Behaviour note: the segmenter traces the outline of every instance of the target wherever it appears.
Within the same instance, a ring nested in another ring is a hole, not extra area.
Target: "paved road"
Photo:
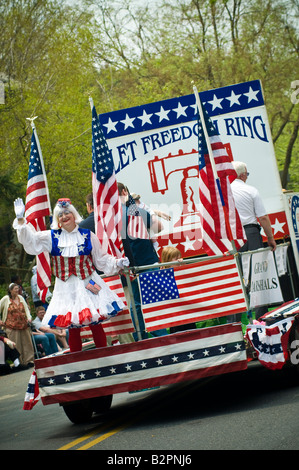
[[[30,411],[22,411],[24,397],[29,377],[31,372],[25,371],[0,378],[0,410],[1,422],[0,449],[13,450],[51,450],[62,449],[101,450],[103,459],[114,458],[117,452],[125,451],[136,452],[145,449],[155,454],[164,451],[181,451],[186,456],[190,450],[231,449],[299,450],[299,376],[285,371],[275,372],[268,371],[258,363],[251,363],[246,371],[165,387],[147,392],[118,394],[114,396],[111,410],[104,415],[94,416],[90,422],[83,425],[75,425],[70,422],[59,405],[44,406],[40,402]]]

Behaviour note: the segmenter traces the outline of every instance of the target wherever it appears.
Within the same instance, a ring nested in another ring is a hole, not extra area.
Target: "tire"
[[[91,400],[87,399],[88,400],[84,400],[63,405],[62,406],[64,410],[65,413],[69,419],[69,420],[75,424],[80,424],[89,421],[91,418],[93,413],[93,409],[92,405]]]
[[[91,406],[92,406],[93,411],[96,413],[102,413],[108,411],[110,408],[112,403],[113,395],[106,395],[108,396],[104,396],[96,397],[91,400],[92,402]]]

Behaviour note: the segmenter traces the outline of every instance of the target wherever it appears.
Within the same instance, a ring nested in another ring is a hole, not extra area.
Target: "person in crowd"
[[[169,215],[164,212],[158,210],[154,210],[152,209],[142,201],[140,199],[141,195],[134,193],[131,194],[131,195],[136,204],[139,210],[141,208],[143,209],[151,215],[151,217],[159,217],[169,221],[171,218]],[[155,234],[151,229],[150,231],[150,237],[154,247],[157,253],[159,249],[159,245],[156,238]]]
[[[37,283],[37,266],[35,266],[31,269],[33,274],[30,281],[31,287],[32,300],[34,304],[35,308],[42,306],[47,310],[48,306],[50,300],[52,296],[52,294],[49,288],[48,287],[46,298],[46,302],[42,302],[38,294]]]
[[[161,256],[161,263],[165,263],[173,261],[183,261],[183,259],[180,250],[173,246],[167,246],[162,249]]]
[[[42,322],[46,312],[45,308],[43,306],[39,306],[36,310],[36,316],[32,323],[33,327],[39,332],[46,336],[51,335],[50,339],[51,347],[52,349],[59,350],[60,346],[64,349],[68,349],[67,334],[67,330],[60,328],[51,328],[42,324]],[[35,342],[38,343],[39,337],[37,342],[36,335],[34,335]],[[52,336],[52,335],[54,335],[54,342]],[[57,347],[57,342],[59,346]],[[44,339],[41,340],[44,341]],[[55,345],[54,343],[55,340]]]
[[[20,354],[16,348],[16,344],[12,341],[8,339],[6,334],[4,330],[0,327],[0,376],[9,374],[9,373],[27,369],[27,367],[21,365],[19,360]],[[9,361],[14,365],[10,367]]]
[[[166,263],[174,261],[183,261],[183,259],[180,250],[173,246],[167,246],[162,249],[161,256],[161,263]],[[188,323],[188,324],[173,326],[175,327],[170,327],[170,333],[174,333],[191,329],[195,329],[196,327],[196,323]]]
[[[93,195],[94,194],[90,193],[86,196],[86,206],[88,214],[88,217],[80,222],[79,225],[80,228],[85,228],[91,230],[94,234],[95,232],[95,225],[94,212]]]
[[[24,366],[33,366],[34,354],[30,325],[32,319],[29,308],[24,298],[19,293],[19,284],[11,283],[8,288],[8,295],[4,296],[0,301],[0,313],[1,317],[0,326],[4,328],[8,339],[15,343],[16,347],[20,354],[19,361]]]
[[[118,182],[118,188],[119,194],[122,204],[122,237],[125,254],[130,260],[130,265],[137,266],[154,265],[159,263],[159,259],[152,242],[149,237],[145,238],[134,237],[134,236],[128,234],[128,212],[130,205],[128,188],[122,183]],[[141,305],[141,301],[137,277],[132,282],[132,289],[138,320],[140,333],[143,340],[149,337],[146,331]],[[157,233],[163,229],[163,225],[161,221],[154,216],[151,216],[148,212],[141,208],[138,208],[139,213],[147,230],[151,229]],[[163,336],[168,334],[166,328],[150,332],[152,336]],[[136,330],[137,328],[131,307],[132,319]],[[133,333],[135,341],[139,340],[137,332]],[[134,203],[133,198],[131,198],[131,203]]]
[[[29,295],[24,288],[22,284],[22,280],[20,276],[19,275],[15,275],[11,277],[11,283],[14,283],[18,285],[19,287],[19,295],[22,295],[23,297],[26,301],[28,304],[29,296]]]
[[[33,321],[31,326],[32,330],[33,340],[37,346],[40,344],[45,355],[46,356],[53,354],[57,352],[58,352],[58,346],[57,344],[55,335],[52,333],[46,332],[40,331],[42,330],[37,329]]]
[[[62,198],[57,201],[53,213],[53,221],[50,230],[35,232],[26,224],[24,219],[25,207],[22,199],[18,198],[14,203],[16,218],[13,225],[17,232],[18,239],[28,254],[37,255],[43,252],[49,252],[52,257],[54,274],[56,278],[52,298],[42,323],[51,327],[69,328],[69,344],[71,352],[81,351],[82,345],[80,331],[83,326],[89,325],[96,347],[106,346],[106,337],[101,323],[107,320],[126,307],[119,297],[113,293],[97,273],[95,267],[108,275],[116,274],[128,264],[128,258],[119,258],[103,253],[98,239],[94,233],[87,229],[78,228],[82,219],[69,198]]]
[[[263,247],[263,241],[260,233],[262,227],[263,228],[266,236],[269,247],[274,251],[276,247],[270,220],[265,208],[259,192],[256,188],[246,183],[249,175],[246,164],[238,161],[234,161],[232,162],[237,174],[237,178],[231,183],[231,187],[236,207],[246,234],[247,241],[240,251],[254,250]]]
[[[231,183],[231,187],[236,207],[247,238],[246,242],[239,251],[242,252],[255,250],[264,247],[261,232],[262,227],[267,238],[267,242],[270,248],[274,251],[276,248],[276,242],[275,242],[269,217],[264,206],[262,199],[258,190],[254,187],[246,183],[249,175],[246,164],[244,162],[236,161],[232,162],[237,174],[237,178]],[[255,317],[257,319],[268,311],[267,305],[255,309]]]

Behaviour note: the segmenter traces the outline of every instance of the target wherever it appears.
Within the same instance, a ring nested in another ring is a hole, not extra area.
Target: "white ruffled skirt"
[[[66,281],[56,278],[52,298],[42,322],[44,325],[61,328],[80,327],[103,322],[109,319],[125,308],[124,304],[118,296],[112,292],[103,279],[95,272],[84,280],[82,280],[73,275]],[[99,292],[95,294],[86,288],[91,278],[101,288]]]

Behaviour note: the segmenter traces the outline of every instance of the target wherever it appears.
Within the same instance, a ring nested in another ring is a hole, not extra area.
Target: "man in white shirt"
[[[232,192],[239,215],[247,237],[247,241],[240,251],[254,250],[263,247],[263,242],[260,234],[261,226],[264,230],[265,234],[267,237],[267,242],[273,251],[276,249],[276,242],[275,242],[269,217],[266,212],[265,208],[259,193],[255,187],[245,184],[249,174],[245,163],[241,162],[232,162],[233,165],[238,175],[231,185]]]
[[[261,227],[264,229],[265,234],[267,237],[267,242],[273,251],[276,249],[276,242],[275,242],[269,217],[266,212],[263,202],[258,191],[255,187],[245,184],[249,174],[245,163],[234,161],[232,163],[238,175],[236,179],[231,183],[231,187],[236,207],[238,211],[242,224],[244,228],[247,240],[243,247],[239,251],[241,252],[255,250],[259,248],[263,248],[263,241],[260,233]],[[265,306],[255,308],[255,315],[256,319],[265,314],[269,309]]]

